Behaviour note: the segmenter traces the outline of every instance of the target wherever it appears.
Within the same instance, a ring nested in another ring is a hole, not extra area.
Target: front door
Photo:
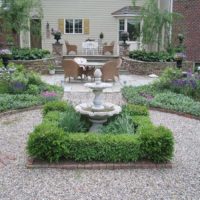
[[[31,19],[30,22],[30,34],[31,48],[42,48],[41,32],[41,20],[39,19]]]

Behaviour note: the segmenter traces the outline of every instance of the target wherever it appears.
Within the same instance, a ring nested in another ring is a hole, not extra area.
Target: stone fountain
[[[95,79],[95,83],[87,83],[83,86],[90,88],[93,92],[95,96],[92,103],[84,103],[80,104],[75,107],[76,111],[83,115],[85,115],[89,117],[89,119],[92,123],[92,127],[90,128],[90,132],[94,132],[98,130],[107,120],[108,118],[120,113],[121,111],[121,107],[117,105],[111,103],[105,102],[103,102],[102,95],[104,89],[112,87],[112,84],[108,83],[105,83],[101,82],[101,78],[102,74],[100,69],[96,69],[94,75]]]

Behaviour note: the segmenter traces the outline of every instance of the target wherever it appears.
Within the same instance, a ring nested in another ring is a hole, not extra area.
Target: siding
[[[46,39],[46,25],[48,21],[50,28],[58,29],[58,19],[78,19],[83,18],[81,19],[88,18],[90,21],[90,31],[89,35],[79,34],[66,34],[62,35],[62,39],[61,42],[64,43],[64,40],[68,40],[70,43],[78,45],[78,53],[82,53],[82,42],[89,38],[93,39],[98,40],[100,32],[104,32],[104,37],[103,42],[107,42],[116,41],[115,49],[115,53],[117,53],[118,29],[118,19],[112,16],[111,13],[123,7],[132,5],[132,0],[56,0],[58,1],[52,0],[42,0],[43,8],[44,15],[42,23],[42,48],[52,51],[52,45],[55,41],[52,35],[50,39]],[[141,6],[145,0],[138,0],[137,6]],[[66,49],[64,45],[64,54],[66,53]]]

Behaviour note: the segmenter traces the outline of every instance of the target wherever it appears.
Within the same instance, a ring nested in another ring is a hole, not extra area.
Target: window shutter
[[[84,34],[89,34],[90,28],[89,23],[89,19],[84,19]]]
[[[60,33],[64,33],[64,19],[58,19],[58,29],[62,32]]]

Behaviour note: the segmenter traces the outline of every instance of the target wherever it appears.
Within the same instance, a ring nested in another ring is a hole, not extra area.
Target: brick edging
[[[34,160],[35,159],[28,158],[27,160],[26,167],[30,169],[41,168],[53,168],[57,169],[76,170],[80,169],[93,170],[107,170],[126,169],[172,169],[174,165],[170,162],[166,163],[157,164],[150,162],[140,161],[133,163],[90,163],[72,163],[65,161],[67,162],[62,163],[52,164],[41,162],[40,164],[39,160],[35,165]]]
[[[150,107],[149,106],[149,110],[152,110],[166,113],[175,114],[179,116],[180,116],[192,119],[200,120],[200,117],[199,117],[186,113],[175,111],[162,108]]]
[[[0,118],[4,117],[5,116],[14,114],[22,112],[24,112],[28,111],[41,109],[43,106],[41,105],[39,106],[34,106],[27,108],[18,109],[14,110],[10,110],[5,112],[0,113]]]

